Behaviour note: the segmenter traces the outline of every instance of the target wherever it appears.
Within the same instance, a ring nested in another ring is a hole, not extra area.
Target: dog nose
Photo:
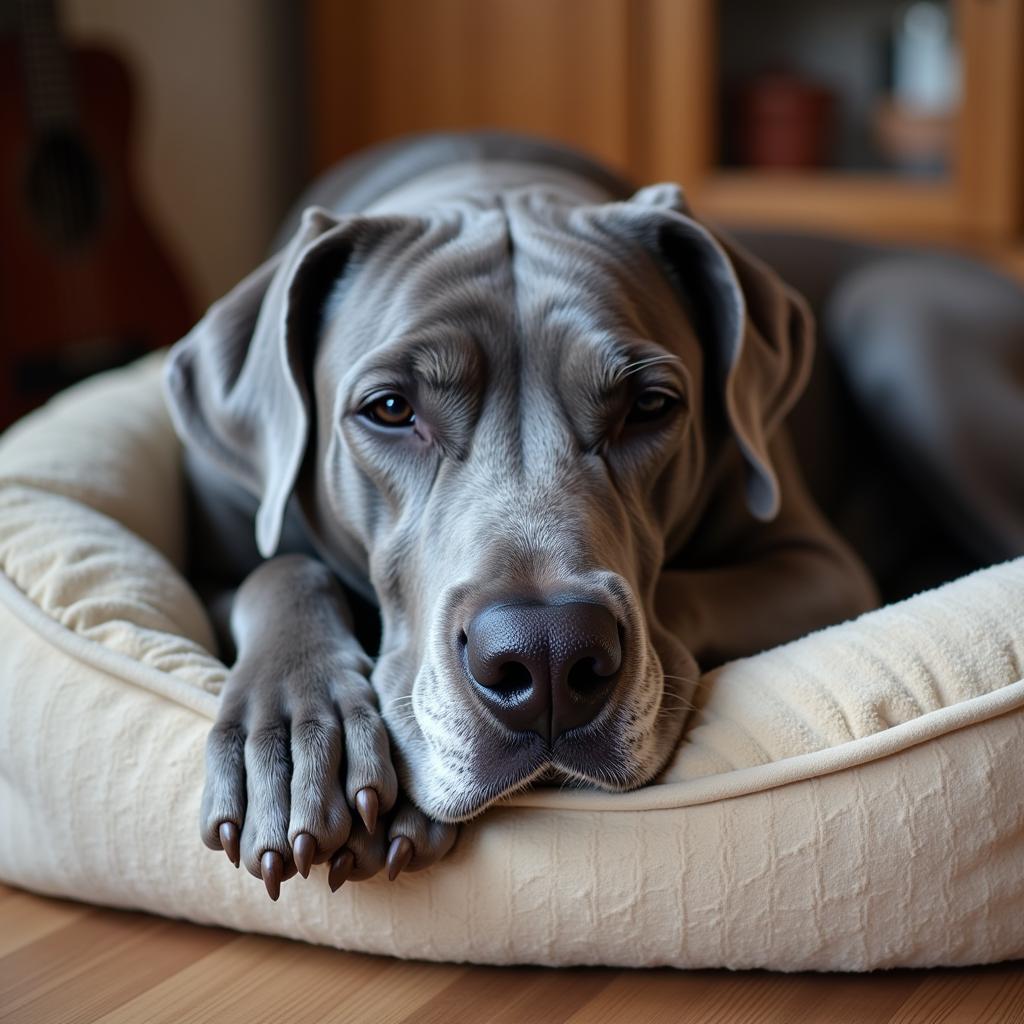
[[[501,723],[516,731],[532,730],[551,742],[566,731],[589,723],[604,705],[612,690],[622,659],[618,625],[613,613],[599,604],[578,602],[555,605],[509,604],[487,606],[473,618],[465,632],[467,663],[479,698]]]

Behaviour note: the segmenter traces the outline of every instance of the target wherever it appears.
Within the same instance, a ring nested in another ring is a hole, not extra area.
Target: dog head
[[[811,355],[806,308],[771,272],[691,219],[675,187],[654,185],[625,202],[579,207],[548,191],[525,189],[491,201],[452,203],[423,216],[351,216],[310,209],[289,246],[216,305],[172,354],[167,375],[172,412],[181,433],[259,499],[255,533],[263,556],[275,554],[287,505],[293,498],[322,554],[349,584],[379,604],[383,637],[373,676],[405,788],[424,811],[441,820],[464,820],[501,796],[539,779],[575,780],[618,791],[644,784],[662,767],[679,739],[697,669],[682,637],[661,626],[653,602],[658,573],[693,528],[711,466],[727,443],[738,446],[746,465],[749,512],[768,520],[780,502],[767,442],[803,386]]]

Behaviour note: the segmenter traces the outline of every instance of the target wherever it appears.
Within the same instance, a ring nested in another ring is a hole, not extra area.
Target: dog
[[[449,852],[460,823],[529,784],[568,783],[621,792],[652,781],[680,741],[699,671],[857,614],[876,604],[871,579],[810,501],[782,424],[807,380],[814,337],[808,307],[768,267],[695,220],[675,184],[635,188],[592,160],[554,144],[494,132],[403,139],[352,158],[312,189],[276,254],[217,303],[169,355],[164,382],[170,413],[185,448],[192,498],[193,573],[228,624],[236,654],[208,742],[201,839],[262,880],[274,900],[284,879],[329,860],[328,884],[425,868]],[[367,651],[354,626],[352,602],[379,609],[379,650]]]

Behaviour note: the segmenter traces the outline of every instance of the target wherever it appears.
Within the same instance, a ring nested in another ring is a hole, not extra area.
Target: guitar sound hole
[[[99,173],[93,158],[80,140],[67,131],[53,131],[37,145],[28,168],[27,191],[29,206],[41,231],[52,243],[69,247],[85,243],[96,229],[101,216],[102,194]]]

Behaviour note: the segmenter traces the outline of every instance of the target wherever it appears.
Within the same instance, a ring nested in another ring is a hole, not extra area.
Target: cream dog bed
[[[1024,560],[1008,563],[710,674],[702,682],[703,707],[661,783],[627,795],[536,791],[490,811],[465,828],[451,857],[425,873],[328,889],[323,868],[286,883],[280,903],[271,904],[258,882],[201,846],[197,826],[205,736],[226,669],[212,655],[210,624],[181,574],[184,515],[178,444],[162,407],[158,357],[78,386],[10,431],[0,447],[0,879],[32,890],[358,950],[416,958],[508,963],[856,970],[903,965],[970,964],[1024,956]]]

